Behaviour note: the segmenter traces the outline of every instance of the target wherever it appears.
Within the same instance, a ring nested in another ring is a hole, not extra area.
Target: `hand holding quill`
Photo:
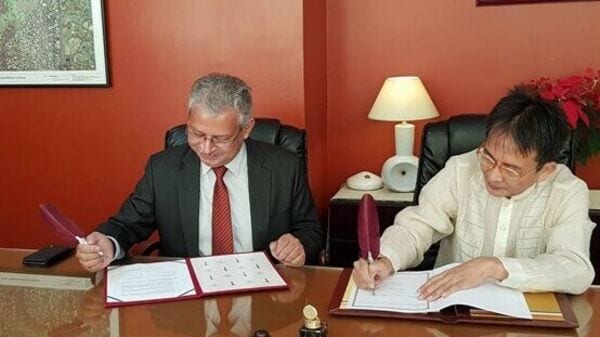
[[[84,232],[70,219],[62,214],[54,205],[47,203],[43,203],[39,205],[42,217],[47,224],[51,226],[57,236],[63,240],[67,245],[74,246],[78,244],[88,244],[85,238]],[[99,255],[105,255],[100,250]]]

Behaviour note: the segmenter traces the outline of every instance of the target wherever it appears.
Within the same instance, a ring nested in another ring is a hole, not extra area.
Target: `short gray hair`
[[[251,93],[251,88],[242,80],[234,76],[218,73],[212,73],[196,80],[192,86],[188,102],[188,113],[192,112],[193,107],[198,105],[202,107],[205,112],[211,115],[219,115],[224,109],[229,107],[235,109],[240,115],[240,126],[246,126],[248,122],[252,117],[253,111]]]

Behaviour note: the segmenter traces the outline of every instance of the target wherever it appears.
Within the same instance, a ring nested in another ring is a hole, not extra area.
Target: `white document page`
[[[429,303],[418,299],[418,294],[417,290],[419,286],[426,282],[429,276],[429,272],[403,272],[397,273],[387,279],[374,290],[356,289],[349,299],[349,303],[353,308],[362,309],[404,312],[429,312]]]
[[[477,287],[456,292],[447,297],[429,303],[418,299],[417,289],[432,276],[458,265],[459,264],[450,264],[432,271],[418,272],[399,272],[386,279],[375,291],[359,289],[355,285],[348,300],[347,309],[378,310],[409,313],[414,312],[436,312],[446,307],[454,305],[465,305],[514,317],[528,319],[533,318],[522,293],[516,290],[504,287],[492,282],[487,282]]]
[[[132,302],[138,301],[155,300],[190,296],[197,295],[186,263],[184,259],[180,260],[148,263],[142,263],[119,266],[113,266],[108,268],[107,286],[107,303]]]
[[[193,258],[191,260],[194,271],[204,294],[232,291],[247,290],[256,288],[275,287],[284,287],[287,285],[263,252],[249,253]]]

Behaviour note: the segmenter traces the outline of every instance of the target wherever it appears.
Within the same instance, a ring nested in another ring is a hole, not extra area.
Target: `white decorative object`
[[[418,163],[418,158],[414,156],[391,156],[384,164],[382,168],[382,177],[385,183],[386,187],[395,192],[407,192],[414,191],[416,182]]]
[[[382,179],[377,175],[373,173],[366,171],[362,171],[349,177],[346,182],[346,185],[353,190],[368,191],[382,189],[383,185]]]
[[[439,115],[436,108],[419,77],[413,76],[404,76],[400,77],[389,77],[384,83],[368,115],[369,119],[385,121],[402,121],[395,128],[395,141],[396,155],[387,160],[382,169],[383,184],[392,191],[403,192],[413,191],[416,184],[416,173],[418,165],[418,158],[413,155],[414,135],[415,126],[406,121],[434,118]]]

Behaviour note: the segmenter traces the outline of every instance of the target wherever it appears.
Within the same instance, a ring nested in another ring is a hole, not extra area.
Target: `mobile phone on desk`
[[[23,258],[23,264],[29,266],[43,266],[45,267],[50,266],[66,258],[73,252],[74,248],[70,247],[60,246],[54,245],[50,245],[35,252]]]

